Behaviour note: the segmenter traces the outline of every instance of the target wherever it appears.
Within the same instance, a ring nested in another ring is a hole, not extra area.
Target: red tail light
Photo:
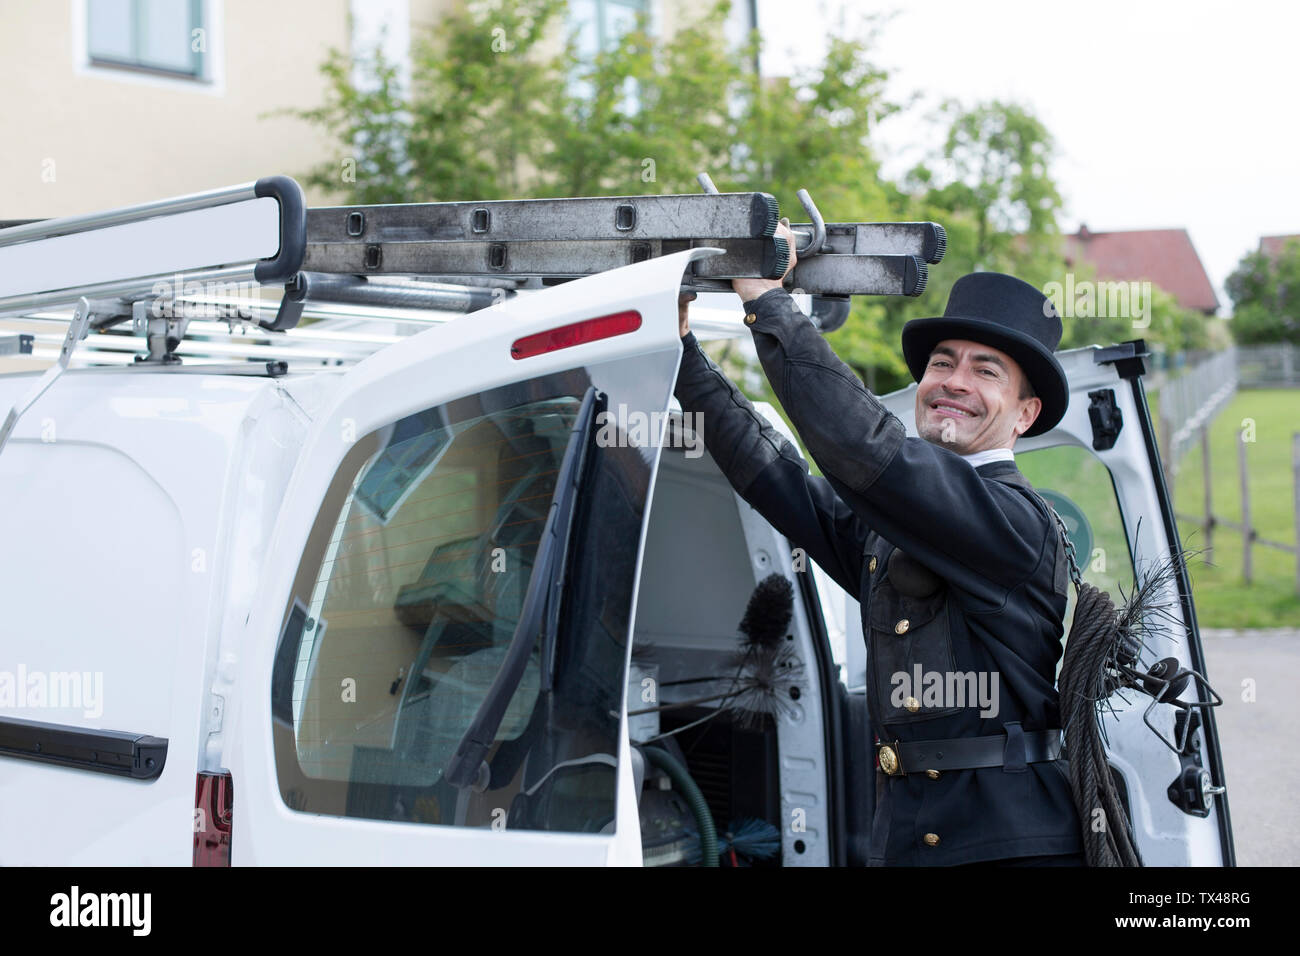
[[[641,326],[641,316],[637,311],[629,310],[578,322],[516,340],[511,347],[512,358],[519,359],[567,348],[634,331]]]
[[[231,863],[231,836],[233,809],[233,785],[230,773],[214,773],[200,772],[197,776],[195,804],[193,867],[229,867]]]

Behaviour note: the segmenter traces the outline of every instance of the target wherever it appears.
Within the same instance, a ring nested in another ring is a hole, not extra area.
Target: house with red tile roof
[[[1282,252],[1286,244],[1291,241],[1300,241],[1300,234],[1265,236],[1260,239],[1259,251],[1265,254],[1271,259],[1276,259]]]
[[[1149,281],[1174,296],[1181,306],[1211,315],[1218,309],[1219,303],[1213,287],[1186,229],[1170,229],[1093,232],[1082,224],[1077,233],[1065,236],[1066,264],[1087,263],[1094,267],[1099,279],[1119,281]]]

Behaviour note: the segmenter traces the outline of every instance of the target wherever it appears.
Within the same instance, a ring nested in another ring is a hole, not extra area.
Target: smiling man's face
[[[917,430],[922,438],[964,455],[995,448],[1011,448],[1018,437],[1031,426],[1041,409],[1041,400],[1034,396],[1019,365],[1004,352],[973,341],[948,339],[938,343],[932,351],[924,374],[918,386],[915,411]]]

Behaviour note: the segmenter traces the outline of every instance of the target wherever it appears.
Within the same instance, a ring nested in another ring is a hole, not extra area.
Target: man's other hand
[[[736,279],[732,281],[733,290],[738,294],[742,302],[750,301],[773,289],[782,288],[784,280],[797,265],[796,239],[789,227],[788,219],[782,219],[775,231],[775,235],[783,237],[786,241],[789,249],[789,262],[788,267],[780,279],[764,279],[750,278]]]

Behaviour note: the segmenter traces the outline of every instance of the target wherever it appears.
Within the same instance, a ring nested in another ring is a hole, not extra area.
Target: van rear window
[[[560,468],[589,379],[581,370],[500,389],[418,413],[360,440],[341,466],[315,524],[286,612],[272,682],[273,736],[281,794],[288,807],[305,812],[415,823],[610,833],[615,817],[618,719],[624,686],[627,627],[644,506],[644,480],[628,480],[647,465],[634,448],[590,448],[573,526],[556,636],[551,648],[538,639],[489,748],[487,788],[454,786],[446,778],[453,756],[499,673],[519,621]]]

